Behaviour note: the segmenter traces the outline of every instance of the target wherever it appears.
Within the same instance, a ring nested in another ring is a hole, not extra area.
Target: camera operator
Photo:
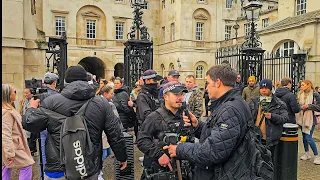
[[[41,103],[46,97],[47,97],[51,95],[56,94],[58,93],[56,89],[58,78],[59,80],[59,76],[57,74],[48,72],[46,74],[45,72],[44,79],[44,83],[45,85],[44,90],[45,88],[47,92],[45,93],[40,94],[39,97]]]
[[[161,134],[166,131],[169,130],[170,124],[178,124],[183,123],[182,118],[182,113],[178,110],[182,107],[182,103],[184,99],[184,93],[188,92],[185,86],[178,82],[174,81],[168,83],[164,85],[163,91],[164,95],[165,105],[152,112],[148,115],[143,123],[137,139],[137,146],[144,154],[144,160],[143,162],[144,168],[148,169],[150,168],[159,169],[163,167],[168,167],[172,171],[172,167],[170,163],[170,159],[163,149],[162,149],[165,144],[161,138]],[[140,179],[146,179],[146,175],[144,171]]]

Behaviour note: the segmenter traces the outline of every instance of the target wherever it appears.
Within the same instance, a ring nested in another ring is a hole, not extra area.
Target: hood
[[[62,90],[61,94],[69,99],[76,100],[86,100],[91,98],[95,96],[95,91],[92,85],[85,81],[75,81],[70,83]]]
[[[279,98],[280,98],[285,95],[285,94],[290,93],[290,89],[289,89],[285,87],[279,87],[281,88],[277,88],[274,95]]]

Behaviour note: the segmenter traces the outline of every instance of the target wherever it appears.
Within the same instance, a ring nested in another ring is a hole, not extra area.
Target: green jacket
[[[252,87],[248,85],[249,86],[245,87],[242,93],[242,98],[248,103],[249,103],[258,96],[259,96],[260,92],[260,90],[259,92],[260,88],[258,84],[256,84]]]
[[[191,113],[195,115],[197,118],[198,119],[202,116],[203,110],[203,92],[197,87],[195,88],[194,88],[192,93],[189,99],[188,100],[188,106],[190,109]]]

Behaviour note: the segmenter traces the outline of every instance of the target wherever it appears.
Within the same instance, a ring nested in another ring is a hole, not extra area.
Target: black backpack
[[[272,180],[274,175],[274,169],[273,162],[270,150],[268,150],[266,146],[261,143],[262,134],[259,127],[257,127],[253,124],[253,120],[251,114],[247,122],[247,129],[241,141],[239,142],[229,158],[222,166],[222,170],[219,176],[218,180]],[[259,125],[261,126],[261,122]]]
[[[56,112],[43,108],[40,109],[49,116],[49,118],[61,122],[60,141],[60,160],[65,170],[65,175],[66,179],[70,180],[74,180],[83,179],[94,174],[95,167],[97,164],[94,159],[93,156],[94,151],[92,142],[91,141],[86,122],[84,115],[87,107],[89,103],[92,99],[90,99],[79,109],[77,113],[72,116],[68,117],[60,114]]]

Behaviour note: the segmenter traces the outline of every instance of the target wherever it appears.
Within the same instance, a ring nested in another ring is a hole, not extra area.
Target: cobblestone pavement
[[[304,153],[303,145],[301,136],[301,132],[299,132],[299,138],[298,167],[298,180],[320,180],[320,165],[314,165],[313,163],[313,159],[305,161],[303,161],[299,160],[300,158]],[[103,178],[106,180],[113,180],[114,178],[114,165],[113,167],[114,158],[109,156],[104,163],[103,173]],[[138,161],[138,157],[142,156],[143,154],[137,149],[135,144],[135,149],[134,147],[135,153],[135,158],[134,156],[135,162],[134,170],[135,172],[135,180],[139,180],[143,169],[140,162]],[[315,137],[318,149],[320,150],[320,127],[319,129],[315,131],[314,137]],[[39,180],[39,173],[37,164],[36,163],[33,167],[34,180]],[[12,175],[12,179],[15,180],[19,179],[18,178],[18,171],[14,170]]]

